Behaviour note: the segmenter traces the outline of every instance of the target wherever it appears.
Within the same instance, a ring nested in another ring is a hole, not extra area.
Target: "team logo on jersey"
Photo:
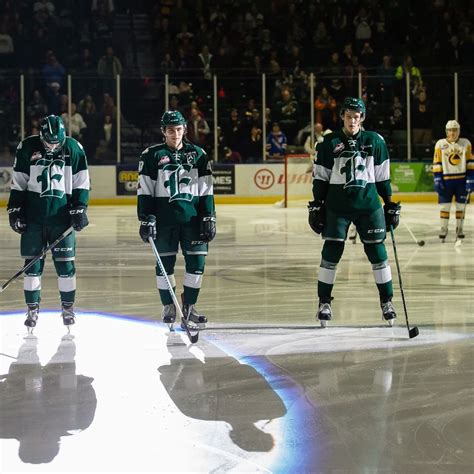
[[[454,151],[449,154],[448,160],[451,165],[456,166],[460,164],[461,159],[459,155],[456,151]]]
[[[342,142],[338,144],[334,147],[333,152],[334,154],[339,152],[343,150],[344,150],[345,146]]]
[[[166,155],[162,157],[161,157],[158,163],[158,165],[160,165],[165,164],[170,162],[170,157]]]
[[[366,165],[366,161],[367,153],[363,151],[359,152],[345,151],[338,157],[341,159],[340,174],[345,177],[344,189],[351,187],[358,187],[365,188],[368,181],[368,173]]]
[[[41,170],[36,178],[36,181],[41,184],[41,188],[40,197],[50,197],[61,198],[65,195],[64,180],[64,167],[65,163],[63,159],[44,159],[38,160],[36,164]]]
[[[30,159],[30,161],[35,161],[42,158],[42,156],[41,152],[37,151],[33,153]]]
[[[193,198],[193,194],[189,192],[185,192],[185,189],[190,190],[189,186],[192,180],[190,173],[193,167],[191,164],[175,164],[171,163],[165,165],[163,169],[169,178],[163,182],[166,189],[167,187],[170,195],[169,202],[176,201],[191,201]]]
[[[185,152],[184,154],[185,160],[186,160],[188,164],[193,164],[195,163],[195,159],[197,155],[196,151],[192,151],[190,152]]]

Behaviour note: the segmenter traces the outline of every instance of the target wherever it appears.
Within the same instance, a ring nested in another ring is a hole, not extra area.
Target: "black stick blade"
[[[414,328],[409,329],[409,338],[411,339],[417,337],[419,335],[419,331],[417,327],[412,327]]]

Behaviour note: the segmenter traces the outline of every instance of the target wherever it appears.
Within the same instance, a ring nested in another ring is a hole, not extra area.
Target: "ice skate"
[[[204,329],[208,320],[204,315],[198,313],[196,309],[194,304],[183,304],[183,314],[190,330],[197,330]],[[183,322],[182,325],[183,327]]]
[[[444,243],[446,239],[448,233],[448,229],[443,227],[442,226],[439,236],[441,243]]]
[[[28,333],[31,334],[33,333],[33,330],[36,326],[39,314],[39,304],[35,303],[33,304],[28,304],[27,313],[26,315],[27,317],[24,323],[28,330]]]
[[[323,302],[321,299],[319,302],[319,307],[316,316],[320,323],[322,328],[323,328],[327,327],[327,323],[332,319],[332,311],[330,302]]]
[[[456,239],[464,239],[465,237],[465,235],[462,227],[457,227],[456,232]]]
[[[74,324],[75,324],[75,315],[74,310],[72,305],[64,305],[62,306],[62,310],[61,317],[62,315],[64,325],[68,328],[68,334],[70,331],[70,326]]]
[[[382,314],[383,320],[387,321],[390,326],[393,326],[395,318],[397,317],[396,312],[393,305],[391,301],[390,300],[385,302],[381,302],[381,303]]]
[[[170,330],[172,330],[176,319],[176,308],[174,304],[163,305],[162,318],[163,323],[167,324]]]

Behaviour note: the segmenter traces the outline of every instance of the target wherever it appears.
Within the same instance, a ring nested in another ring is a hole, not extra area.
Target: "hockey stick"
[[[409,233],[412,238],[418,246],[423,246],[425,245],[425,241],[423,240],[418,240],[409,227],[405,222],[406,221],[402,221]]]
[[[193,344],[197,342],[199,337],[199,330],[197,330],[196,334],[192,334],[179,304],[175,293],[170,282],[162,262],[155,244],[151,235],[148,239],[150,244],[161,273],[165,279],[166,283],[174,304],[178,312],[184,327],[189,338],[191,343]]]
[[[463,203],[463,207],[462,214],[459,226],[456,230],[456,237],[455,241],[454,246],[457,247],[461,244],[462,240],[462,239],[459,238],[460,233],[464,222],[467,205],[469,201],[470,195],[471,192],[469,191],[466,196],[465,202]]]
[[[410,329],[408,318],[407,310],[404,293],[399,262],[396,247],[395,239],[393,230],[393,226],[390,226],[390,231],[393,247],[397,270],[398,273],[399,283],[402,299],[408,333],[410,339],[415,337],[419,335],[419,329],[415,326]]]
[[[73,228],[74,227],[70,226],[52,243],[43,250],[42,253],[35,257],[31,260],[5,283],[4,283],[0,289],[0,294],[13,282],[20,276],[30,268],[37,262],[44,257],[49,250],[53,248],[62,240],[68,235],[72,232]]]

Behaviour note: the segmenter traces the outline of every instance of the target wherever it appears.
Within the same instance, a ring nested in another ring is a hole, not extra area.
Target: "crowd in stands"
[[[406,131],[406,73],[410,72],[410,86],[412,141],[422,156],[431,155],[431,147],[453,112],[453,71],[464,73],[460,117],[464,132],[472,133],[474,90],[474,6],[467,0],[422,0],[418,2],[367,0],[253,0],[141,0],[130,2],[123,0],[3,0],[0,5],[0,145],[13,147],[18,139],[18,73],[26,74],[26,134],[37,133],[40,118],[48,113],[62,115],[74,137],[82,141],[92,162],[113,162],[116,151],[116,74],[124,75],[134,66],[126,52],[131,46],[131,36],[115,28],[117,15],[146,14],[149,21],[150,45],[157,77],[170,76],[169,106],[184,113],[188,120],[188,137],[212,153],[216,125],[220,161],[251,162],[261,160],[264,147],[269,158],[279,158],[291,149],[307,150],[307,139],[311,134],[310,111],[313,106],[317,128],[313,140],[317,142],[322,133],[339,127],[339,107],[345,95],[358,95],[358,79],[362,78],[362,95],[368,110],[366,128],[380,130],[388,140],[397,136],[402,146]],[[163,87],[152,93],[150,78],[138,72],[139,85],[121,91],[130,97],[121,111],[122,126],[138,144],[159,140],[159,117],[164,108]],[[218,77],[218,124],[213,123],[213,75]],[[262,73],[266,75],[265,137],[262,119]],[[140,108],[143,101],[134,100],[139,94],[150,98],[150,109],[147,116]],[[73,77],[72,107],[68,112],[67,74]],[[315,74],[314,103],[310,103],[309,73]],[[1,127],[6,121],[14,126]]]

